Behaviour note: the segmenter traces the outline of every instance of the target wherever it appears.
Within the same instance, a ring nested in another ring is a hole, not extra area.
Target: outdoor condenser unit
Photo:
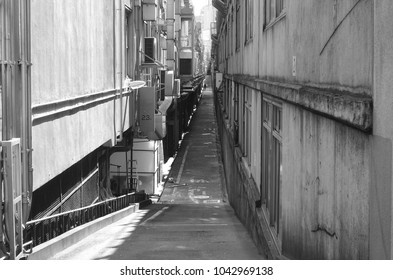
[[[143,0],[143,20],[146,21],[155,21],[157,17],[157,0]]]
[[[154,37],[145,37],[144,40],[145,45],[144,54],[144,63],[147,64],[154,64],[156,59],[156,38]]]

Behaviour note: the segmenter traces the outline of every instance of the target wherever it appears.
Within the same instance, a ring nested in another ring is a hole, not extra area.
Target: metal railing
[[[133,192],[122,196],[110,199],[85,207],[47,217],[27,222],[26,227],[26,240],[31,240],[33,244],[33,247],[43,243],[52,239],[70,230],[94,220],[123,209],[134,203],[141,202],[146,205],[147,197],[145,193],[137,193]]]

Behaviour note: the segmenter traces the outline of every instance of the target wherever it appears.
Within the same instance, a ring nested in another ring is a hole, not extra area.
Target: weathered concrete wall
[[[253,109],[260,105],[259,92],[276,97],[283,107],[283,180],[281,188],[281,209],[282,235],[277,237],[282,245],[282,253],[290,257],[313,259],[347,259],[392,258],[393,246],[393,194],[392,187],[393,175],[392,152],[393,128],[390,124],[393,117],[393,101],[392,97],[393,77],[393,52],[391,48],[393,9],[391,1],[353,0],[329,0],[325,1],[305,0],[285,1],[285,13],[274,23],[263,30],[264,1],[254,1],[254,35],[251,41],[244,43],[244,10],[242,16],[240,50],[219,61],[219,71],[224,72],[227,78],[258,90],[253,100]],[[260,153],[260,135],[256,131],[261,129],[260,114],[253,112],[252,152]],[[241,165],[235,166],[227,159],[227,172],[241,175]],[[365,117],[367,126],[355,125],[359,115]],[[296,93],[296,88],[303,94],[307,93],[307,106]],[[259,178],[261,169],[251,168],[252,178]],[[246,184],[245,189],[260,182],[256,179]],[[347,104],[336,102],[341,98],[349,100]],[[219,43],[221,48],[225,41],[221,36]],[[328,94],[333,102],[324,99]],[[236,155],[236,149],[232,148],[231,154]],[[286,88],[295,90],[287,93]],[[238,208],[247,206],[239,204]],[[232,5],[237,1],[229,1]],[[296,64],[292,63],[296,56]]]
[[[282,197],[282,234],[283,254],[298,259],[368,259],[369,235],[368,228],[369,222],[369,179],[370,151],[369,136],[361,132],[294,106],[285,104],[283,111],[283,180],[281,193]]]
[[[374,0],[374,52],[373,56],[374,62],[374,83],[373,88],[374,110],[374,127],[372,141],[372,157],[370,193],[371,193],[370,200],[370,233],[372,245],[370,252],[370,257],[377,259],[393,259],[393,164],[392,144],[393,140],[393,128],[392,124],[393,116],[393,52],[392,44],[393,32],[393,2],[388,0]]]
[[[366,93],[370,95],[372,91],[373,69],[372,65],[373,55],[373,0],[329,0],[325,1],[305,0],[285,1],[285,15],[264,30],[264,6],[263,1],[254,1],[253,28],[253,38],[245,44],[245,21],[244,4],[241,9],[240,49],[227,57],[227,61],[221,61],[221,69],[228,65],[227,74],[245,74],[270,80],[349,90],[358,93]],[[236,20],[231,30],[234,32],[232,46],[235,50],[235,38]],[[292,75],[294,55],[296,59],[296,76]],[[235,1],[230,1],[229,11],[231,12]],[[221,45],[226,41],[221,38]],[[234,12],[233,17],[237,17]],[[221,51],[220,55],[224,55]]]
[[[373,1],[369,0],[330,0],[326,1],[298,0],[296,1],[287,1],[287,26],[288,32],[287,61],[285,68],[279,69],[279,73],[284,73],[289,81],[299,83],[307,83],[338,88],[349,88],[354,91],[365,92],[371,94],[372,76],[372,69]],[[292,76],[292,56],[297,56],[296,78]],[[266,51],[271,59],[272,52]],[[281,55],[275,51],[274,56]]]
[[[66,1],[44,0],[32,0],[31,6],[32,20],[32,95],[34,118],[43,114],[49,116],[37,122],[33,121],[33,147],[34,189],[38,188],[108,141],[113,145],[115,141],[115,135],[120,133],[120,119],[125,120],[124,131],[130,127],[128,112],[126,106],[126,98],[123,99],[123,117],[119,115],[120,107],[119,100],[114,101],[115,94],[120,82],[120,39],[119,35],[123,26],[120,22],[120,3],[116,1],[115,27],[113,1],[102,0]],[[77,99],[89,95],[93,96],[85,99]],[[114,31],[116,39],[114,43]]]
[[[113,2],[104,0],[66,1],[42,0],[32,0],[31,8],[32,28],[32,61],[33,65],[32,72],[33,105],[40,104],[110,89],[114,87],[113,74],[113,51]]]
[[[235,146],[232,133],[228,128],[229,126],[222,111],[222,108],[216,99],[216,113],[221,145],[221,152],[229,201],[241,221],[246,227],[250,234],[259,251],[264,253],[267,258],[271,259],[275,259],[279,257],[280,253],[274,245],[272,236],[268,229],[269,228],[264,216],[262,208],[257,208],[255,203],[260,197],[258,188],[253,181],[247,174],[243,166],[241,158],[242,156],[241,151]]]

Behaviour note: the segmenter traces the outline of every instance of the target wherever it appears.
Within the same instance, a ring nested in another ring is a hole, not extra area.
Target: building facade
[[[272,253],[270,257],[283,257],[299,259],[393,259],[392,152],[393,129],[389,122],[393,117],[392,87],[392,50],[389,46],[392,42],[392,23],[393,7],[390,1],[355,0],[303,1],[270,0],[260,1],[219,0],[212,3],[218,10],[217,22],[218,36],[213,38],[213,54],[217,75],[223,74],[223,84],[217,85],[217,114],[219,119],[226,176],[231,203],[245,223],[259,246],[269,248]]]
[[[138,191],[154,194],[162,176],[160,167],[165,159],[174,155],[200,91],[203,73],[198,73],[203,50],[196,51],[193,47],[196,37],[193,9],[189,1],[173,0],[90,0],[82,1],[0,0],[0,47],[1,141],[4,146],[9,145],[13,150],[1,149],[1,161],[8,175],[1,176],[0,193],[0,204],[6,203],[5,210],[0,206],[0,250],[7,241],[5,230],[13,220],[12,215],[18,216],[18,223],[25,226],[27,221],[37,219],[91,205],[97,202]],[[21,195],[23,219],[19,219],[21,211],[13,212],[9,196],[14,191]],[[21,237],[22,226],[15,236]],[[8,218],[3,225],[3,215]],[[20,180],[9,180],[20,176]]]

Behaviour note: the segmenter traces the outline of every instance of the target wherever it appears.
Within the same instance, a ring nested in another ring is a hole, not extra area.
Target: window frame
[[[127,7],[125,8],[124,27],[124,32],[125,38],[124,42],[125,62],[125,75],[134,80],[136,73],[136,67],[137,60],[136,62],[137,57],[136,48],[136,40],[135,36],[136,36],[135,24],[135,19],[133,10]]]
[[[241,41],[241,9],[240,0],[237,0],[236,3],[236,34],[235,32],[236,38],[236,44],[235,48],[237,53],[240,49]]]
[[[262,113],[261,158],[262,169],[261,172],[261,183],[260,187],[261,201],[267,213],[270,226],[274,229],[277,236],[281,234],[280,222],[281,208],[282,173],[282,113],[283,111],[282,104],[269,97],[264,96],[262,99]]]
[[[245,25],[245,44],[246,44],[253,39],[253,12],[254,1],[252,0],[246,0],[244,1],[245,5],[245,21],[244,19]]]
[[[264,30],[268,29],[276,23],[286,16],[286,12],[285,5],[286,1],[284,0],[264,0]]]

